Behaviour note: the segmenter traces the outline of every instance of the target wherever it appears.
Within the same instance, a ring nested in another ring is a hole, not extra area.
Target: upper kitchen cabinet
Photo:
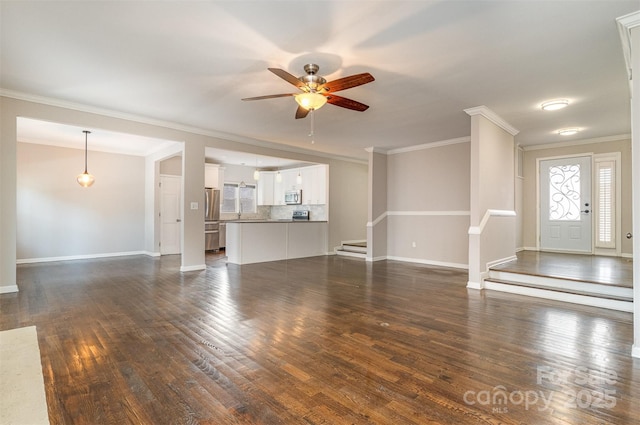
[[[205,163],[205,187],[214,188],[220,189],[223,185],[224,181],[224,168],[217,164]]]
[[[327,196],[327,165],[315,165],[317,166],[306,167],[301,169],[302,185],[302,200],[303,204],[312,205],[317,205],[326,204]]]
[[[275,205],[274,196],[275,180],[276,172],[270,171],[260,172],[259,179],[257,183],[258,188],[257,197],[257,205]]]

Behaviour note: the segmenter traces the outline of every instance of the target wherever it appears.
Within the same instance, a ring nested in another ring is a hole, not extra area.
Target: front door
[[[540,161],[540,179],[539,183],[540,203],[540,250],[592,253],[592,212],[591,189],[591,164],[592,160],[590,156],[580,157],[554,159]]]

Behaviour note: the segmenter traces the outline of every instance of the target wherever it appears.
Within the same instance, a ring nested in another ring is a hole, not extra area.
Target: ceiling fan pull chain
[[[311,109],[310,112],[311,117],[310,118],[310,130],[309,137],[311,137],[311,143],[313,144],[315,143],[314,138],[314,109]]]

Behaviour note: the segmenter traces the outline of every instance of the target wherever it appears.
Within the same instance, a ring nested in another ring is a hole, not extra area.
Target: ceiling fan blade
[[[309,111],[309,110],[302,107],[303,106],[298,106],[295,116],[296,119],[304,118],[308,115]]]
[[[293,75],[287,72],[282,69],[276,68],[268,68],[268,70],[288,82],[301,89],[307,88],[304,82],[299,79]]]
[[[327,102],[334,105],[353,110],[361,112],[367,110],[369,106],[351,99],[350,99],[335,95],[327,95]]]
[[[365,84],[371,82],[375,80],[373,76],[369,73],[362,73],[350,76],[349,76],[328,82],[322,85],[318,89],[318,91],[326,90],[324,91],[334,92],[354,87]]]
[[[260,96],[256,97],[244,98],[240,100],[246,101],[257,100],[270,99],[272,98],[287,97],[296,95],[291,93],[289,94],[279,94]]]

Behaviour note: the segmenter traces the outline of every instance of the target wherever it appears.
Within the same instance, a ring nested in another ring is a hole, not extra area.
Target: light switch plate
[[[198,208],[198,202],[191,202],[190,206],[191,208],[191,210],[197,210]]]

